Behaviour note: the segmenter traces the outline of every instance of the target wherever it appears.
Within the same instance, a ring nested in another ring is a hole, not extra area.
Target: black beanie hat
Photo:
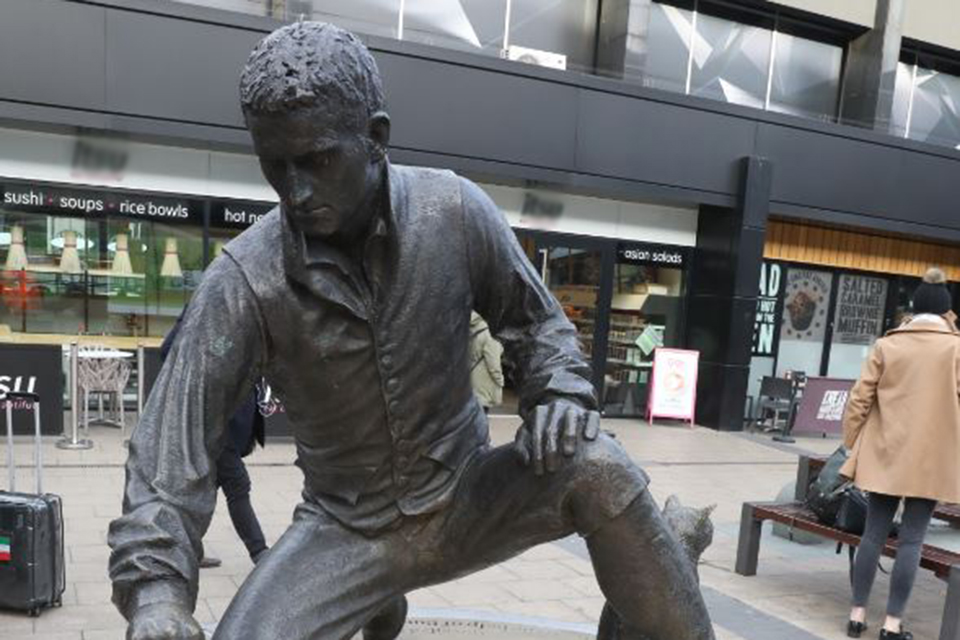
[[[945,274],[939,269],[933,268],[928,270],[913,296],[913,311],[917,314],[932,314],[941,315],[946,313],[952,309],[952,299],[946,284]]]

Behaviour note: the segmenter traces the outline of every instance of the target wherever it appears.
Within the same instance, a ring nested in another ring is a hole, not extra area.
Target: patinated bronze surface
[[[290,528],[249,576],[220,623],[215,639],[345,639],[366,626],[367,638],[391,638],[402,621],[404,593],[488,567],[537,544],[575,533],[585,536],[602,590],[621,619],[620,636],[660,640],[706,640],[714,637],[693,567],[646,489],[647,478],[617,443],[601,432],[589,365],[578,348],[576,332],[529,263],[500,211],[476,185],[447,171],[395,166],[387,158],[390,128],[378,71],[368,51],[354,36],[331,25],[307,22],[280,28],[257,45],[242,75],[240,100],[264,174],[281,199],[279,207],[227,246],[202,279],[131,443],[123,514],[109,529],[115,604],[130,622],[128,637],[143,640],[201,638],[192,614],[197,594],[197,553],[215,505],[214,461],[225,440],[224,422],[261,374],[282,398],[296,436],[304,499]],[[471,310],[480,312],[517,366],[523,425],[511,446],[491,448],[486,418],[471,390],[467,351]]]

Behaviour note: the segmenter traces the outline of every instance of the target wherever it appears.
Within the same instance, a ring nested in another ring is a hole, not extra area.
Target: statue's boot
[[[393,640],[398,637],[405,623],[408,610],[408,603],[406,597],[401,595],[390,602],[363,627],[363,640]]]

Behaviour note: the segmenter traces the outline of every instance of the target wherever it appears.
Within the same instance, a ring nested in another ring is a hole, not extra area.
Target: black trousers
[[[228,443],[217,460],[217,481],[227,500],[229,514],[235,530],[243,542],[251,558],[254,559],[267,548],[263,532],[250,501],[251,482],[245,465],[239,453],[232,443]]]

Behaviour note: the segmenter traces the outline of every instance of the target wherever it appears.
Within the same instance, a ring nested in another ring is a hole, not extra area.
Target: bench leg
[[[948,580],[948,585],[943,614],[940,633],[939,640],[960,640],[960,565],[954,565],[951,568]]]
[[[810,469],[810,457],[801,455],[799,459],[796,484],[795,489],[795,501],[802,502],[806,499],[807,491],[809,487],[811,478]]]
[[[754,506],[749,503],[743,503],[735,571],[738,575],[749,576],[756,575],[762,527],[762,521],[754,519]]]

